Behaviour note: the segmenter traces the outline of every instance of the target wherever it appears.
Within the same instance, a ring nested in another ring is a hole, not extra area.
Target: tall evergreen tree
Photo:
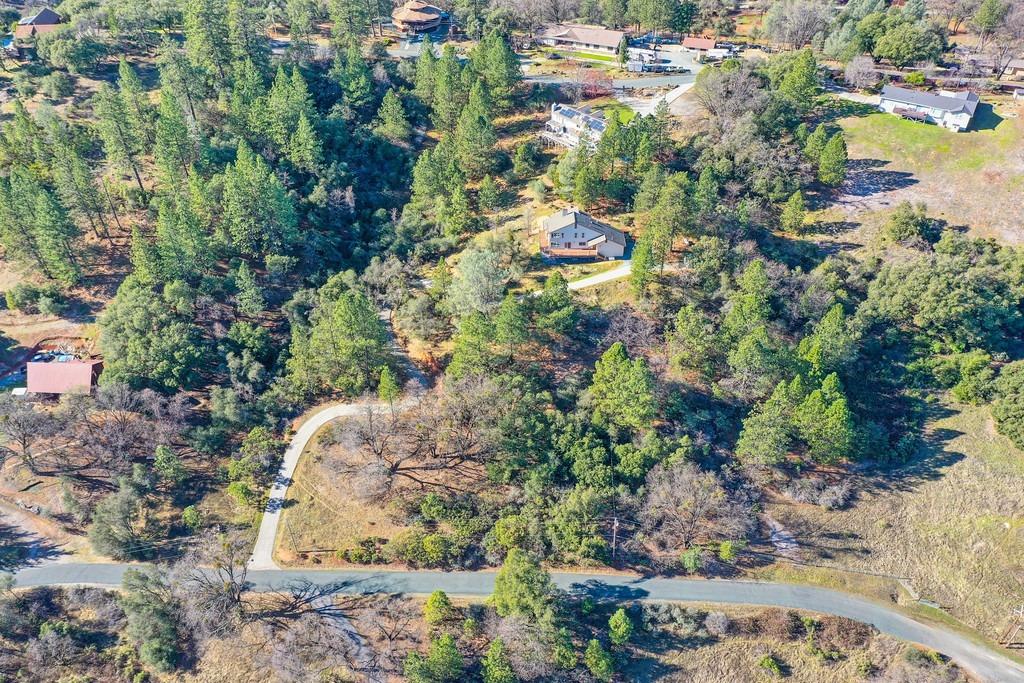
[[[141,176],[141,135],[134,127],[119,94],[108,84],[102,84],[94,100],[94,108],[97,118],[97,125],[108,159],[124,168],[132,173],[141,192],[145,195],[146,191]]]
[[[473,86],[469,99],[460,116],[455,132],[455,139],[459,160],[468,178],[473,179],[480,178],[493,167],[497,138],[491,119],[489,99],[482,81],[478,80]]]
[[[270,47],[265,24],[265,14],[261,5],[250,0],[227,0],[227,38],[232,62],[236,64],[249,62],[258,68],[261,73],[266,73],[269,67]]]
[[[841,130],[831,137],[823,149],[819,160],[818,171],[818,178],[822,183],[831,187],[839,187],[845,181],[847,170],[848,153],[844,136]]]
[[[297,223],[295,211],[284,187],[262,158],[256,154],[244,142],[239,145],[236,161],[228,165],[224,174],[223,209],[223,222],[235,246],[245,255],[263,255],[267,253],[277,253],[289,247],[295,241]]]
[[[389,89],[384,96],[377,117],[378,123],[376,129],[378,133],[394,141],[407,141],[411,133],[411,127],[409,123],[400,97],[395,93],[394,89]]]
[[[434,47],[428,35],[424,37],[416,64],[414,84],[414,92],[417,98],[425,105],[429,106],[433,103],[437,58],[434,52]]]
[[[118,88],[127,117],[132,127],[142,138],[144,151],[148,151],[155,142],[155,129],[156,113],[150,101],[134,68],[122,57],[119,62],[118,73],[119,73]]]
[[[185,49],[191,61],[204,67],[219,77],[221,83],[226,84],[232,56],[232,46],[229,39],[230,33],[227,21],[227,3],[223,0],[186,0],[184,6]]]
[[[445,46],[440,59],[435,66],[432,103],[432,119],[436,127],[442,131],[450,131],[455,129],[465,100],[464,85],[462,75],[462,69],[455,52],[454,47],[449,44]]]
[[[196,146],[190,134],[181,105],[171,90],[162,90],[159,116],[156,127],[156,144],[154,152],[155,161],[160,173],[162,183],[166,191],[176,191],[183,179],[187,179],[192,165],[196,159]]]
[[[52,117],[48,123],[47,130],[52,153],[51,166],[55,187],[64,204],[82,219],[86,220],[97,237],[103,235],[109,238],[110,234],[107,228],[101,200],[92,172],[81,152],[78,143],[65,123],[57,117]]]

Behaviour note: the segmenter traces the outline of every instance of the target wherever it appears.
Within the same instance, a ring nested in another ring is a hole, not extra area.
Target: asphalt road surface
[[[774,606],[838,615],[873,625],[883,633],[939,651],[951,657],[963,668],[982,680],[997,683],[1024,682],[1024,667],[983,646],[942,628],[917,622],[884,605],[836,591],[815,587],[745,581],[650,578],[620,575],[552,573],[555,582],[561,589],[589,594],[599,599],[714,603]],[[250,570],[248,576],[254,590],[282,589],[295,582],[311,582],[322,585],[333,584],[338,593],[352,594],[367,593],[426,594],[439,589],[453,596],[479,598],[493,593],[495,573],[489,571],[465,572],[354,570],[340,571],[318,570]],[[119,586],[124,573],[132,564],[49,564],[20,570],[16,575],[18,587],[84,584],[111,587]]]

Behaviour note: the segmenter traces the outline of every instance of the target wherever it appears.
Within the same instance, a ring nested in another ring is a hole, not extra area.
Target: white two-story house
[[[613,227],[594,219],[586,213],[571,208],[562,210],[544,219],[542,224],[541,247],[544,254],[551,257],[596,258],[610,260],[624,256],[626,245],[625,234]]]
[[[936,124],[956,132],[968,129],[980,100],[977,94],[968,91],[956,92],[940,90],[937,94],[885,85],[882,90],[879,105],[880,110],[909,119]]]
[[[569,106],[564,104],[554,103],[551,107],[551,115],[541,136],[545,142],[565,147],[573,148],[577,146],[585,139],[588,145],[595,145],[603,135],[606,129],[607,123],[605,119],[586,110]]]

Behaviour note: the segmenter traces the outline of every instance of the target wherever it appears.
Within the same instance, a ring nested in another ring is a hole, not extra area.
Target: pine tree
[[[636,297],[641,299],[646,297],[647,291],[654,277],[655,262],[650,234],[645,232],[636,243],[633,248],[630,278],[631,287]]]
[[[289,160],[298,168],[312,174],[319,168],[322,156],[322,146],[318,135],[306,114],[302,113],[299,118],[297,126],[289,142],[288,155]]]
[[[264,17],[260,5],[249,0],[227,0],[227,36],[231,59],[234,64],[243,64],[247,62],[257,67],[261,73],[267,73],[269,64],[270,48]]]
[[[592,163],[587,162],[580,165],[574,178],[573,199],[576,204],[584,208],[590,208],[597,202],[601,195],[601,179]]]
[[[227,83],[228,70],[231,60],[231,46],[229,41],[224,39],[230,35],[227,23],[227,6],[225,0],[185,0],[184,11],[185,49],[191,61],[206,68],[218,75],[222,83]]]
[[[632,621],[626,612],[624,608],[620,608],[609,618],[609,638],[612,644],[619,646],[625,645],[633,635],[634,629]]]
[[[47,129],[52,153],[51,166],[54,183],[64,205],[88,222],[97,238],[102,232],[108,239],[110,236],[105,221],[101,200],[92,173],[68,127],[59,117],[53,117],[49,120]]]
[[[368,106],[373,99],[374,91],[373,81],[371,72],[357,45],[352,44],[345,53],[344,68],[342,82],[346,103],[355,110],[361,110]]]
[[[161,271],[166,274],[166,278],[192,281],[196,279],[208,269],[212,261],[209,246],[209,240],[202,227],[200,221],[192,209],[187,197],[179,196],[176,200],[165,199],[160,202],[157,221],[156,240],[156,247],[161,264]]]
[[[237,62],[234,68],[235,76],[229,103],[229,112],[233,128],[240,137],[253,138],[265,134],[270,125],[264,120],[267,115],[266,106],[267,91],[262,73],[252,60]]]
[[[284,187],[263,159],[242,142],[239,146],[236,161],[225,168],[223,199],[223,222],[235,245],[242,253],[255,256],[284,249],[294,241],[297,222],[295,211]]]
[[[584,654],[584,662],[590,672],[598,681],[607,682],[611,681],[614,675],[614,661],[611,655],[601,645],[599,641],[592,638],[589,642]]]
[[[737,458],[746,465],[769,466],[776,465],[784,460],[791,447],[792,413],[792,406],[785,381],[776,386],[771,396],[750,412],[744,420],[740,436],[735,449]]]
[[[388,404],[394,410],[394,403],[401,396],[401,391],[396,378],[389,366],[381,366],[378,382],[377,393],[380,400]]]
[[[819,180],[824,184],[831,187],[839,187],[845,180],[847,172],[847,149],[843,132],[838,132],[829,139],[822,152],[819,160],[818,175]]]
[[[495,342],[506,347],[506,354],[510,360],[513,356],[516,347],[526,342],[529,338],[529,323],[524,305],[517,296],[509,293],[502,302],[494,317],[494,336]]]
[[[623,344],[616,341],[597,361],[589,393],[593,403],[591,418],[597,425],[610,425],[640,430],[649,427],[656,414],[656,402],[654,394],[654,378],[643,358],[630,359]]]
[[[155,128],[156,114],[137,74],[124,57],[119,60],[118,74],[119,72],[118,87],[119,93],[123,103],[127,117],[133,129],[142,136],[143,151],[148,151],[155,142]]]
[[[815,129],[807,138],[803,148],[804,156],[813,164],[818,164],[821,155],[828,140],[828,132],[824,124],[820,123]]]
[[[411,129],[404,107],[400,98],[393,89],[389,89],[385,94],[377,114],[378,121],[376,129],[379,134],[394,141],[406,141],[410,137]]]
[[[436,127],[442,131],[449,131],[454,130],[459,120],[465,99],[464,86],[462,76],[462,69],[455,52],[454,47],[449,44],[445,46],[440,59],[437,63],[434,70],[434,84],[432,104],[432,119]]]
[[[651,164],[644,174],[639,188],[634,198],[634,210],[640,212],[649,211],[655,206],[660,192],[665,183],[666,175],[663,167],[659,164]]]
[[[518,680],[514,672],[503,642],[500,638],[495,638],[490,644],[481,662],[483,677],[483,683],[514,683]]]
[[[818,88],[817,62],[816,61],[812,49],[808,48],[801,51],[793,61],[788,71],[779,85],[779,91],[785,96],[801,111],[808,111],[813,105]]]
[[[853,420],[837,376],[833,373],[824,379],[820,388],[811,392],[796,409],[796,416],[801,438],[808,444],[808,455],[815,461],[827,463],[836,462],[852,456],[855,433]]]
[[[131,252],[132,276],[147,287],[166,281],[156,247],[147,239],[143,236],[139,228],[136,224],[132,229],[131,240]]]
[[[472,228],[473,223],[468,196],[463,187],[458,185],[447,200],[441,204],[443,208],[439,211],[439,218],[444,227],[445,235],[456,236],[464,234]]]
[[[79,231],[55,197],[46,188],[42,188],[35,194],[34,213],[34,223],[33,227],[40,255],[47,265],[51,276],[63,284],[70,286],[78,282],[81,276],[81,271],[75,255],[74,241],[79,237]]]
[[[506,37],[496,30],[486,35],[471,56],[472,67],[484,81],[496,112],[506,112],[512,107],[515,91],[522,78],[522,69],[518,59],[508,43]]]
[[[702,214],[708,215],[713,213],[717,207],[719,198],[719,185],[711,166],[706,166],[700,173],[694,194],[694,201],[697,210]]]
[[[179,49],[176,43],[168,39],[159,48],[157,61],[160,72],[161,89],[171,89],[179,101],[185,103],[190,122],[193,126],[197,120],[196,106],[201,102],[205,93],[205,82],[206,76],[202,68],[193,63],[183,51]]]
[[[805,204],[802,192],[798,190],[794,192],[784,205],[780,220],[783,229],[792,233],[798,233],[802,231],[806,213],[805,208]]]
[[[483,176],[493,165],[497,138],[491,119],[489,100],[482,81],[478,80],[473,87],[467,104],[461,113],[455,132],[456,146],[459,160],[468,178],[474,179]]]
[[[363,35],[367,26],[370,22],[370,17],[366,3],[361,0],[329,0],[328,5],[329,14],[332,22],[332,37],[336,48],[343,49],[359,40]]]
[[[246,261],[242,261],[237,268],[235,275],[235,283],[237,292],[235,296],[239,312],[245,315],[253,316],[257,315],[267,307],[256,277]]]
[[[433,102],[436,73],[437,58],[434,52],[434,47],[429,36],[425,36],[421,45],[421,49],[416,64],[414,87],[414,92],[417,98],[425,105],[430,106]]]
[[[133,174],[141,193],[146,193],[140,173],[141,165],[139,157],[142,152],[140,134],[132,125],[123,101],[115,90],[107,83],[101,85],[94,101],[94,110],[97,117],[97,126],[108,158],[113,162],[119,164]]]
[[[501,196],[498,186],[489,173],[482,178],[478,191],[478,203],[481,209],[488,211],[493,211],[499,207]]]
[[[188,178],[191,166],[195,160],[195,147],[180,104],[172,91],[164,89],[161,93],[160,113],[156,128],[156,142],[154,154],[164,188],[169,191],[175,191],[183,178]]]

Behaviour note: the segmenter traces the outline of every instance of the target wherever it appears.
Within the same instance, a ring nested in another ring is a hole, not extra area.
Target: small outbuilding
[[[562,210],[542,220],[543,231],[541,239],[541,250],[546,256],[565,258],[594,258],[610,260],[624,256],[626,245],[625,234],[614,227],[596,220],[587,214],[572,208]]]
[[[28,393],[57,395],[66,394],[89,394],[96,385],[102,369],[102,361],[98,359],[82,359],[71,357],[63,360],[59,357],[53,360],[28,362],[27,367],[27,389]]]

